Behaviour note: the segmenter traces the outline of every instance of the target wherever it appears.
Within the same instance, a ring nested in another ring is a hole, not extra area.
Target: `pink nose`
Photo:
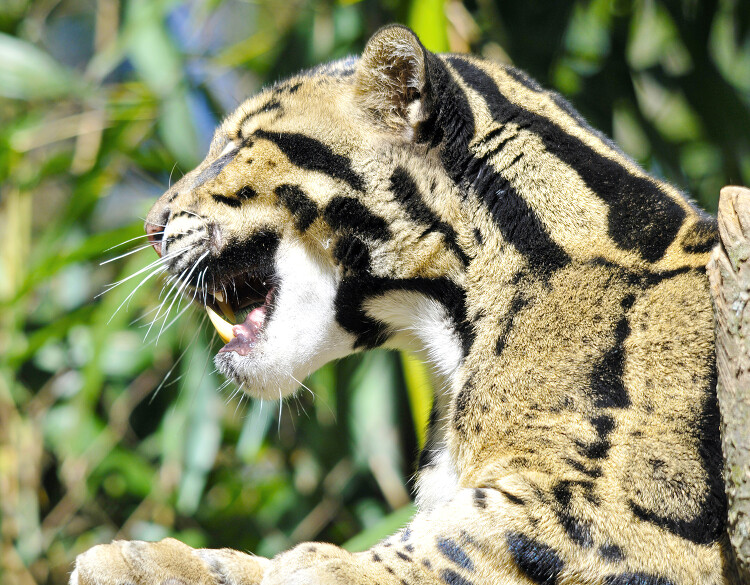
[[[161,258],[162,254],[162,241],[164,230],[164,228],[158,225],[152,224],[146,221],[145,225],[145,229],[149,241],[157,253]]]

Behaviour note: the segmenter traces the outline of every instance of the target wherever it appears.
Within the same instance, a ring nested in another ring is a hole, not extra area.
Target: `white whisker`
[[[193,335],[187,345],[165,376],[159,385],[154,391],[150,401],[153,401],[157,393],[165,386],[167,381],[175,369],[187,353],[194,342],[198,339],[198,335]],[[170,382],[170,385],[178,382],[183,376],[178,376]],[[201,327],[205,324],[206,318],[205,315],[198,326]]]
[[[129,239],[110,247],[103,251],[105,252],[105,253],[134,241],[137,240],[148,237],[148,234],[142,234]],[[164,226],[159,226],[162,227],[166,227]]]
[[[107,286],[105,290],[96,297],[100,296],[110,291],[114,288],[128,281],[142,273],[152,269],[161,263],[181,254],[191,248],[185,248],[159,258],[148,265],[129,276]]]
[[[137,247],[127,252],[112,258],[100,262],[100,266],[110,263],[138,252],[152,247],[153,246],[149,243]]]
[[[160,266],[152,271],[151,273],[144,277],[141,281],[128,295],[112,314],[107,323],[108,325],[115,316],[125,304],[129,301],[142,285],[154,276],[163,272],[166,270],[166,266]]]
[[[298,380],[295,376],[290,373],[289,375],[297,384],[306,390],[310,393],[314,401],[316,397],[315,393],[307,386],[302,382]]]
[[[179,163],[175,162],[170,172],[169,178],[168,181],[168,189],[172,189],[171,188],[172,175],[174,171],[178,164]]]
[[[164,316],[164,320],[155,342],[158,343],[160,337],[165,328],[167,318],[176,300],[182,298],[182,293],[188,284],[193,273],[199,265],[202,260],[210,253],[206,251],[195,261],[192,267],[184,278],[183,282],[175,294]],[[183,313],[179,313],[179,302],[177,307],[178,317]],[[170,325],[174,322],[173,320]]]

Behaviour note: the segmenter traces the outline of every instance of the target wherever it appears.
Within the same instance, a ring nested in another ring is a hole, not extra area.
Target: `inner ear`
[[[393,25],[381,29],[373,35],[367,44],[357,67],[355,84],[356,96],[362,106],[387,128],[401,132],[412,130],[420,122],[428,118],[428,81],[426,51],[416,35],[408,28],[398,25]]]

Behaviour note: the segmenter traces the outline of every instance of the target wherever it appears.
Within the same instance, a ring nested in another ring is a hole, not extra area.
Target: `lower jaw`
[[[210,307],[206,306],[209,317],[217,332],[225,344],[219,351],[220,354],[232,352],[246,357],[259,342],[272,301],[275,289],[271,288],[266,295],[265,302],[251,310],[247,314],[242,322],[233,325],[222,318]],[[234,321],[234,313],[230,307],[220,304],[222,311]]]
[[[246,317],[244,322],[233,326],[232,329],[233,337],[220,349],[219,353],[233,352],[243,356],[248,355],[253,349],[259,340],[266,317],[267,305],[263,305],[252,310]]]

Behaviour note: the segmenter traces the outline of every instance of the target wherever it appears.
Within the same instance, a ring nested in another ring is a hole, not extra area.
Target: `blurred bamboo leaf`
[[[8,304],[12,305],[22,299],[35,287],[44,282],[68,265],[102,258],[106,250],[132,237],[136,233],[141,233],[141,226],[128,225],[128,226],[108,232],[92,235],[81,242],[71,250],[62,250],[58,247],[46,250],[38,262],[28,274],[25,279]]]
[[[159,121],[159,131],[162,139],[180,163],[187,168],[197,165],[201,158],[193,114],[188,104],[188,91],[185,85],[185,74],[181,56],[164,23],[164,3],[144,0],[129,1],[125,24],[127,32],[128,46],[127,52],[134,65],[145,82],[159,98],[161,102],[161,111]]]
[[[65,68],[48,54],[34,45],[19,38],[0,33],[0,95],[10,98],[30,100],[52,99],[64,96],[82,94],[86,87],[82,80],[71,71]]]
[[[350,427],[361,463],[367,463],[390,506],[397,509],[409,501],[409,497],[402,480],[403,475],[399,444],[397,404],[394,390],[396,386],[397,376],[396,362],[397,354],[380,351],[372,351],[363,358],[352,381],[352,395]]]
[[[181,401],[187,401],[185,411],[187,418],[183,420],[181,447],[184,464],[176,507],[182,513],[190,515],[196,512],[207,481],[207,476],[214,464],[221,440],[221,418],[223,407],[221,396],[216,390],[219,385],[210,362],[210,351],[198,335],[189,348],[186,365],[204,363],[204,368],[188,368],[181,382]]]
[[[253,401],[247,414],[237,444],[237,454],[245,461],[251,462],[256,458],[272,422],[275,420],[278,412],[274,404],[267,401],[257,400]]]

